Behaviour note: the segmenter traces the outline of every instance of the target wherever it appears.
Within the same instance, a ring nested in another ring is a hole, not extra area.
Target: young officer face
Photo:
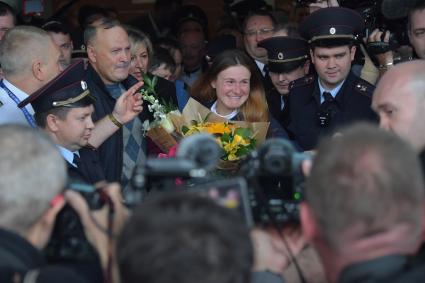
[[[216,89],[217,101],[217,112],[222,115],[230,114],[233,110],[237,109],[243,105],[249,97],[250,89],[250,81],[251,73],[246,67],[239,65],[225,69],[219,73],[215,81],[211,83],[212,87]]]
[[[58,140],[59,144],[72,151],[75,151],[87,145],[89,139],[94,126],[91,116],[95,108],[91,105],[86,107],[71,108],[66,115],[64,119],[57,118],[55,123],[57,128],[56,136]]]
[[[277,91],[282,95],[287,95],[289,92],[289,84],[293,81],[297,79],[301,78],[305,76],[304,68],[305,67],[301,66],[296,69],[290,72],[281,73],[269,72],[270,77],[273,84]]]
[[[351,67],[351,63],[354,59],[356,47],[350,47],[348,45],[342,46],[329,48],[325,47],[314,47],[314,50],[311,50],[311,58],[323,86],[329,90],[331,90],[343,81],[348,75],[350,71]]]

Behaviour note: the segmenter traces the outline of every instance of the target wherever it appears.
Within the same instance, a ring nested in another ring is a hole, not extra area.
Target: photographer
[[[323,262],[329,282],[424,282],[423,266],[411,266],[408,257],[416,252],[421,242],[423,227],[424,195],[422,174],[417,156],[413,149],[394,135],[367,125],[358,125],[341,132],[341,137],[323,140],[320,144],[307,184],[305,201],[301,207],[301,220],[304,234],[316,248]]]
[[[249,231],[238,212],[220,206],[211,200],[194,194],[180,193],[164,194],[149,199],[134,210],[119,239],[117,248],[121,279],[122,283],[144,282],[149,283],[187,282],[222,283],[234,283],[259,282],[264,283],[283,282],[280,273],[289,262],[285,256],[285,249],[277,234],[256,228],[250,233],[254,243],[251,243]],[[304,244],[302,240],[291,246],[296,254]],[[298,234],[294,234],[292,238],[300,238]]]
[[[109,239],[105,233],[99,227],[107,227],[109,207],[105,205],[100,211],[90,212],[83,198],[76,192],[68,191],[63,195],[61,194],[66,182],[66,168],[63,159],[58,152],[56,146],[52,143],[40,132],[26,127],[16,125],[0,126],[0,169],[2,176],[0,183],[0,270],[12,270],[12,274],[16,273],[24,276],[30,270],[42,280],[44,272],[58,276],[64,276],[61,281],[72,280],[69,282],[87,282],[81,279],[75,280],[79,276],[90,282],[95,282],[92,278],[92,271],[78,262],[62,265],[70,269],[65,272],[61,267],[59,275],[47,266],[46,260],[41,252],[45,247],[52,233],[57,215],[65,205],[65,201],[75,209],[82,223],[87,238],[98,252],[103,269],[106,270],[110,251],[113,257],[113,250],[108,249]],[[115,214],[114,221],[114,234],[118,233],[126,216],[126,211],[122,208],[119,185],[111,185],[105,186],[104,191],[114,203]],[[73,269],[78,275],[72,274]]]
[[[49,238],[57,215],[65,203],[64,198],[58,195],[64,186],[66,179],[66,173],[64,161],[53,144],[42,134],[32,129],[16,125],[0,126],[0,170],[2,174],[0,181],[0,272],[5,277],[9,270],[11,277],[7,279],[2,277],[2,280],[8,280],[17,276],[25,276],[26,272],[31,270],[37,273],[39,277],[43,277],[44,271],[48,268],[41,252]],[[80,280],[74,282],[86,282],[68,270],[61,270],[61,274],[67,277]],[[42,171],[39,166],[43,165]]]

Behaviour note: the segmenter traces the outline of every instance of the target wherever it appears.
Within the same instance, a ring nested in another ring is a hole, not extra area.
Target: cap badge
[[[81,88],[84,90],[88,89],[87,88],[87,83],[85,81],[81,81]]]
[[[333,26],[332,29],[331,27],[329,31],[331,35],[334,35],[336,32],[336,30]]]
[[[284,56],[282,52],[279,52],[278,54],[278,58],[279,60],[283,60],[284,58]]]

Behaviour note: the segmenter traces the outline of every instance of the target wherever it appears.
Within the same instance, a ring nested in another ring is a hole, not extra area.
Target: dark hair
[[[34,118],[37,124],[40,128],[45,128],[47,125],[47,116],[51,114],[57,116],[60,120],[65,120],[67,115],[71,109],[75,108],[86,107],[94,104],[95,100],[94,96],[88,95],[82,99],[78,101],[73,103],[72,105],[68,106],[53,108],[47,111],[43,112],[39,112],[35,111]]]
[[[351,127],[341,132],[341,136],[325,139],[320,142],[310,175],[307,182],[306,201],[311,209],[323,239],[334,250],[344,249],[344,233],[354,225],[362,230],[357,231],[355,240],[381,233],[403,223],[407,228],[406,243],[412,244],[413,239],[418,239],[421,232],[420,225],[422,210],[422,204],[424,196],[422,172],[417,154],[410,146],[392,133],[379,129],[374,125],[360,124]]]
[[[59,21],[53,20],[55,21],[50,21],[43,24],[41,28],[46,31],[49,32],[57,33],[61,33],[66,35],[70,35],[70,31],[67,25]]]
[[[96,20],[103,17],[108,18],[110,15],[107,10],[101,7],[90,5],[84,5],[79,9],[78,16],[78,22],[80,26],[83,30],[89,25]]]
[[[16,20],[16,14],[13,8],[9,5],[3,2],[0,2],[0,16],[12,15],[15,24]]]
[[[407,23],[408,31],[412,30],[411,29],[411,18],[413,13],[419,11],[421,11],[425,9],[425,0],[418,0],[412,8],[410,8],[408,14],[407,19]]]
[[[174,51],[172,50],[179,50],[181,53],[181,48],[178,41],[176,39],[169,37],[160,37],[162,38],[158,38],[155,42],[155,45],[166,49],[170,51],[170,53]]]
[[[243,51],[235,49],[227,50],[216,56],[211,65],[203,75],[195,82],[190,91],[190,95],[197,100],[203,103],[211,102],[217,99],[215,90],[210,83],[217,79],[219,73],[233,66],[244,66],[249,70],[251,75],[250,80],[250,93],[246,102],[241,106],[238,118],[245,121],[252,122],[264,122],[269,121],[268,108],[260,76],[257,71],[255,64]]]
[[[184,193],[176,193],[168,194],[164,193],[143,203],[133,211],[133,214],[125,226],[119,239],[117,248],[119,268],[122,282],[127,283],[145,282],[154,283],[167,283],[171,282],[186,283],[202,282],[207,283],[245,283],[249,281],[253,259],[253,253],[248,229],[237,212],[220,206],[209,199],[201,196]]]
[[[103,21],[100,24],[96,25],[89,24],[84,30],[84,34],[83,35],[84,39],[84,43],[87,47],[91,41],[93,41],[96,36],[97,32],[97,29],[101,28],[104,29],[110,29],[116,27],[120,27],[124,29],[125,29],[118,20],[113,19],[111,18],[104,17],[98,19]]]
[[[150,64],[150,72],[151,72],[159,67],[163,64],[165,65],[167,69],[169,69],[171,73],[174,73],[176,66],[175,62],[170,53],[167,49],[163,48],[157,46],[157,47],[154,48],[154,54],[152,60]]]
[[[65,107],[58,107],[60,108],[55,108],[45,112],[37,112],[34,114],[34,118],[38,127],[43,129],[46,128],[47,124],[47,118],[50,114],[54,115],[58,117],[62,120],[64,120],[66,117],[71,108]]]
[[[285,23],[278,23],[275,27],[275,33],[281,30],[285,30],[287,33],[289,37],[300,38],[301,38],[299,31],[299,24],[295,22],[287,22]]]

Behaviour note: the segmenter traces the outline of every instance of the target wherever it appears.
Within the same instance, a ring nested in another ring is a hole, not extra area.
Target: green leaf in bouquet
[[[156,96],[157,96],[155,89],[155,87],[157,82],[157,78],[155,75],[152,79],[146,74],[142,74],[142,76],[144,83],[144,87],[146,90],[147,94],[152,94]]]
[[[244,156],[250,153],[252,149],[250,146],[242,146],[236,151],[236,155],[239,156],[237,157]]]
[[[178,110],[178,108],[173,102],[169,100],[165,100],[164,98],[159,99],[161,100],[161,104],[163,105],[165,113],[167,113],[171,112],[175,110]]]
[[[222,142],[227,142],[228,144],[231,140],[231,136],[227,133],[223,133],[220,139],[221,139]]]
[[[250,146],[253,148],[251,149],[255,149],[256,148],[257,140],[253,138],[251,138],[250,141]]]
[[[152,87],[155,87],[157,83],[158,79],[158,77],[156,76],[154,76],[151,82]]]
[[[182,129],[182,133],[185,135],[189,130],[189,128],[187,126],[183,125],[181,131]]]
[[[209,112],[205,117],[202,122],[204,123],[207,122],[209,118],[212,113],[213,112]]]
[[[147,74],[143,73],[142,74],[142,78],[145,86],[148,87],[151,85],[151,80]]]
[[[247,139],[251,138],[252,134],[252,131],[248,128],[236,128],[234,132],[235,135],[238,135],[245,139]]]

